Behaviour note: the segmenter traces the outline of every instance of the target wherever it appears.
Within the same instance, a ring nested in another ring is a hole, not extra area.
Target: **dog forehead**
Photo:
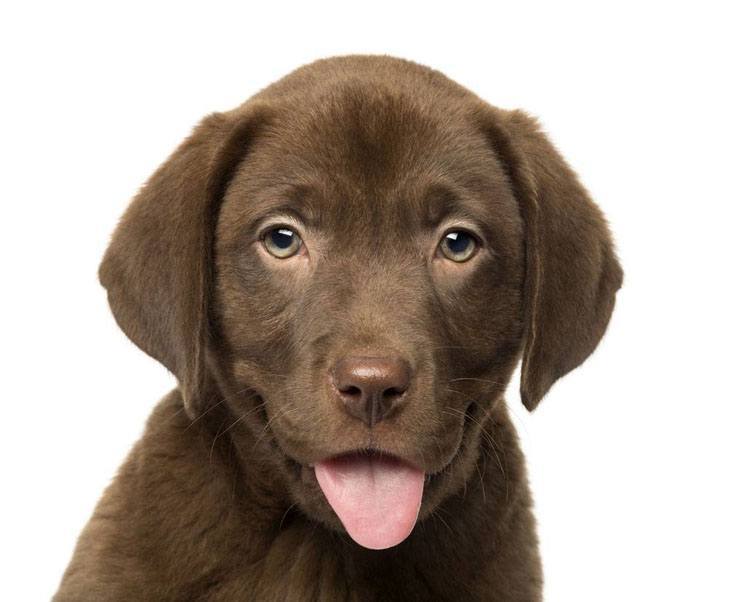
[[[455,105],[450,115],[445,115],[432,103],[404,90],[393,91],[384,86],[350,84],[330,90],[307,103],[289,103],[276,106],[276,122],[272,126],[272,149],[281,160],[286,160],[290,169],[300,169],[362,185],[375,182],[379,188],[401,181],[410,174],[436,171],[444,168],[440,161],[465,152],[464,145],[468,130]]]
[[[500,170],[483,137],[456,108],[449,116],[441,114],[425,100],[379,88],[365,89],[359,86],[350,86],[329,93],[302,107],[301,103],[277,105],[272,112],[274,117],[251,147],[230,187],[253,201],[259,195],[272,198],[284,196],[311,204],[347,205],[356,216],[360,208],[368,214],[390,209],[401,210],[418,208],[403,206],[410,200],[421,206],[439,196],[434,191],[452,191],[446,197],[459,200],[458,190],[486,184],[500,179]]]

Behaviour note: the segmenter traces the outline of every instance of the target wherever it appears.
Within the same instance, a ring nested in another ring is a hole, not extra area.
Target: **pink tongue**
[[[415,524],[420,507],[424,483],[424,472],[391,457],[381,457],[352,454],[319,462],[314,467],[316,478],[326,498],[352,539],[364,547],[372,549],[385,549],[399,544],[410,534]]]

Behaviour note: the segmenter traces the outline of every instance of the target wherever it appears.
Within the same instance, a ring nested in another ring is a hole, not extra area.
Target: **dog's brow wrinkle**
[[[297,212],[290,210],[285,211],[277,211],[266,215],[256,220],[252,226],[252,231],[258,232],[260,237],[263,231],[277,225],[292,225],[296,231],[301,234],[305,227],[306,221]]]
[[[261,223],[270,217],[279,215],[288,216],[300,223],[316,227],[321,225],[323,208],[319,204],[314,202],[313,195],[308,194],[310,189],[306,189],[306,193],[301,191],[291,192],[286,188],[283,192],[275,190],[258,194],[263,195],[268,194],[269,197],[257,204],[253,221],[254,227],[259,227]]]

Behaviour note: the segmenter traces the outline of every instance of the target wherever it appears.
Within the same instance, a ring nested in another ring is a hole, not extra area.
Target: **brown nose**
[[[346,357],[336,363],[332,372],[334,386],[348,413],[371,427],[389,415],[402,403],[404,395],[410,383],[410,371],[408,365],[404,360],[397,358],[369,357]]]

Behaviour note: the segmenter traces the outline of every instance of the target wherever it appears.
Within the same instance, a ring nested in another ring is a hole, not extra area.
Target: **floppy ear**
[[[610,233],[604,217],[574,173],[540,129],[536,121],[519,111],[505,112],[495,110],[489,120],[488,135],[511,180],[523,217],[526,248],[524,349],[521,378],[521,397],[525,406],[532,411],[556,380],[581,364],[592,352],[604,334],[614,306],[615,294],[622,284],[622,271],[614,252]]]
[[[200,123],[191,134],[153,175],[129,206],[116,229],[99,269],[100,281],[107,290],[109,303],[116,320],[127,336],[144,351],[162,363],[178,378],[187,413],[193,417],[205,403],[209,387],[205,356],[209,336],[208,311],[213,274],[212,257],[214,231],[219,207],[226,184],[261,121],[261,108],[245,108],[229,113],[211,115]]]

